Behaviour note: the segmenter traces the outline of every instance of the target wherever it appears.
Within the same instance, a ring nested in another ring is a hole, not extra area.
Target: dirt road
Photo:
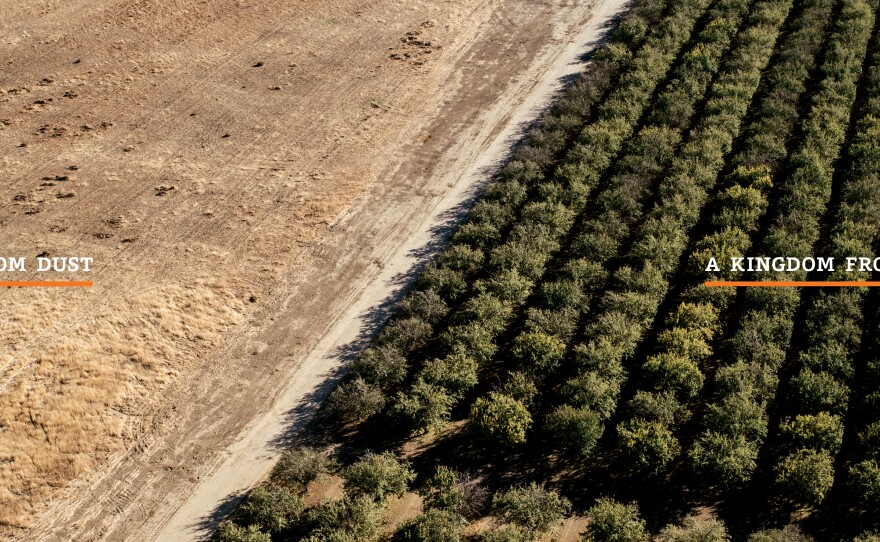
[[[377,307],[413,273],[439,232],[505,150],[521,122],[531,119],[564,75],[580,68],[574,60],[622,1],[581,2],[512,0],[381,2],[144,2],[49,2],[37,6],[1,0],[0,51],[7,62],[0,80],[0,145],[3,149],[0,224],[7,254],[76,253],[96,257],[95,288],[84,292],[3,292],[11,319],[2,325],[0,448],[0,517],[9,538],[23,540],[184,540],[198,537],[220,502],[258,481],[277,453],[275,439],[306,417],[328,388],[327,379],[341,364],[337,348],[368,332]]]

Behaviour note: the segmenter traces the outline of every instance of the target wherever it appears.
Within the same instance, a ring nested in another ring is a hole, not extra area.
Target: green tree
[[[464,496],[458,489],[460,474],[456,471],[448,467],[442,465],[437,467],[435,473],[426,485],[425,489],[422,492],[424,496],[424,506],[427,508],[434,508],[458,513],[465,507]]]
[[[404,523],[396,532],[393,538],[394,542],[458,542],[462,539],[462,535],[467,522],[464,517],[456,513],[435,508],[428,510],[422,514]]]
[[[418,287],[423,290],[432,291],[437,292],[443,299],[451,301],[456,299],[464,293],[468,287],[468,283],[462,272],[442,267],[438,267],[436,263],[432,262],[424,270],[418,278]]]
[[[552,526],[562,521],[571,510],[571,503],[565,498],[553,491],[546,490],[534,483],[525,486],[517,487],[496,493],[493,499],[493,509],[496,514],[505,521],[519,526],[527,531],[531,536],[548,531]]]
[[[748,537],[748,542],[813,542],[813,538],[805,534],[797,527],[793,525],[789,525],[781,529],[776,529],[764,530],[753,533]]]
[[[674,391],[678,397],[684,400],[692,399],[698,395],[703,386],[704,377],[698,366],[687,357],[670,353],[662,353],[648,358],[643,367],[646,377],[652,385],[654,389]]]
[[[598,414],[587,408],[576,408],[566,404],[559,407],[547,416],[545,426],[546,430],[557,447],[566,453],[576,457],[585,458],[590,455],[604,428]]]
[[[498,333],[503,330],[511,318],[512,312],[512,308],[511,304],[489,293],[482,293],[466,301],[459,318],[465,322],[476,322],[483,328],[493,335]]]
[[[819,412],[824,410],[841,413],[845,411],[849,396],[849,388],[827,372],[815,372],[807,368],[791,379],[791,387],[794,401],[799,405],[802,411],[809,412]]]
[[[501,393],[495,392],[490,392],[487,397],[478,398],[471,411],[471,420],[475,428],[479,433],[487,435],[491,438],[502,443],[514,445],[524,443],[526,439],[526,434],[532,423],[532,418],[527,408],[519,401]]]
[[[522,367],[528,371],[541,374],[553,371],[560,363],[565,353],[565,344],[556,337],[537,332],[526,332],[516,337],[513,342],[512,351],[513,356]]]
[[[685,419],[688,414],[687,408],[679,402],[671,391],[667,391],[658,393],[639,390],[628,405],[633,417],[658,422],[666,426],[675,427]]]
[[[725,396],[720,402],[709,405],[706,412],[705,423],[708,429],[720,433],[727,433],[744,436],[750,440],[762,440],[767,434],[767,416],[764,406],[746,394],[734,394]]]
[[[880,509],[880,466],[877,461],[873,459],[869,459],[858,463],[850,467],[849,474],[857,499],[863,503],[863,507],[868,508]]]
[[[843,437],[843,424],[839,416],[830,414],[826,412],[821,412],[815,415],[799,415],[780,424],[780,431],[795,448],[804,448],[823,449],[835,455],[841,448]]]
[[[271,532],[279,532],[295,522],[305,507],[303,499],[287,488],[259,486],[250,493],[240,509],[242,516],[246,519],[247,523],[256,525]]]
[[[526,326],[529,331],[543,333],[549,335],[555,336],[564,341],[570,340],[573,336],[578,325],[579,309],[567,308],[556,310],[545,309],[534,307],[527,308],[527,315]]]
[[[399,392],[396,397],[396,401],[392,410],[393,414],[403,418],[410,423],[416,432],[425,432],[440,429],[449,419],[454,400],[443,387],[428,383],[420,377],[409,391],[409,393]]]
[[[638,507],[634,504],[625,504],[619,503],[609,498],[600,498],[593,507],[587,511],[587,516],[591,519],[586,532],[582,538],[582,542],[641,542],[647,539],[646,522],[639,517]]]
[[[538,389],[533,378],[525,373],[517,371],[514,371],[509,373],[506,381],[503,386],[503,393],[519,401],[526,406],[530,406],[538,392]]]
[[[742,435],[729,435],[712,431],[707,431],[701,435],[690,451],[689,458],[692,467],[700,478],[720,487],[726,489],[732,488],[748,481],[755,469],[758,452],[758,447],[756,443]]]
[[[571,403],[594,411],[604,420],[612,416],[617,404],[617,399],[620,389],[620,381],[594,372],[586,371],[567,381],[563,388],[563,393]]]
[[[497,346],[494,342],[494,334],[487,328],[481,325],[480,321],[473,321],[465,324],[450,326],[441,336],[441,340],[449,352],[459,352],[473,358],[479,366],[489,362],[497,351]]]
[[[425,321],[432,325],[437,323],[443,319],[449,312],[449,308],[441,297],[435,292],[431,290],[424,291],[416,290],[405,298],[401,303],[400,310],[404,315],[419,317]]]
[[[482,532],[477,538],[478,542],[529,542],[530,539],[523,533],[522,529],[513,525],[506,525],[498,528]]]
[[[387,324],[378,337],[378,344],[390,346],[405,352],[414,350],[422,347],[432,335],[432,326],[421,318],[414,316],[395,319]]]
[[[330,501],[317,506],[308,511],[305,523],[309,533],[302,542],[366,542],[374,540],[378,537],[380,521],[379,508],[375,502],[367,496],[351,497],[347,496],[340,500]]]
[[[406,357],[399,348],[388,345],[366,349],[351,365],[351,374],[379,387],[386,388],[399,383],[406,377],[408,366]]]
[[[336,469],[336,463],[320,451],[307,447],[297,447],[283,453],[273,469],[270,478],[273,483],[286,486],[303,492],[308,484],[319,477]]]
[[[637,418],[628,420],[618,427],[619,439],[621,450],[632,466],[639,471],[652,474],[658,474],[666,470],[668,464],[680,454],[680,445],[677,439],[668,428],[660,422],[643,420]]]
[[[326,410],[329,415],[341,421],[351,423],[367,418],[377,413],[384,407],[386,399],[382,391],[375,386],[368,383],[362,378],[356,377],[337,386],[325,403]]]
[[[725,524],[719,520],[713,518],[705,519],[693,516],[685,519],[681,525],[671,525],[664,528],[656,539],[659,542],[729,542],[730,539]]]
[[[218,529],[213,538],[214,542],[272,542],[270,534],[261,532],[259,526],[253,525],[246,528],[238,525],[230,521],[224,521],[219,525]]]
[[[531,293],[534,285],[534,281],[521,275],[518,271],[512,269],[493,273],[491,277],[487,279],[478,281],[473,285],[478,292],[489,294],[509,304],[518,305],[523,304]]]
[[[834,476],[834,465],[833,459],[827,452],[804,449],[784,457],[775,467],[776,483],[779,487],[783,496],[794,503],[802,505],[813,506],[820,504],[833,484]]]
[[[360,460],[344,469],[341,474],[345,481],[344,487],[349,494],[355,496],[366,496],[378,502],[383,500],[390,495],[401,496],[406,492],[410,483],[415,479],[415,475],[411,469],[397,460],[393,454],[386,452],[379,454],[368,453]]]
[[[582,287],[578,282],[572,280],[564,279],[542,284],[541,290],[543,305],[549,308],[558,310],[571,307],[576,308],[582,305],[585,296]]]
[[[420,375],[426,383],[443,388],[451,397],[460,397],[478,383],[477,372],[477,365],[474,359],[461,352],[455,352],[442,359],[435,359],[426,363]]]

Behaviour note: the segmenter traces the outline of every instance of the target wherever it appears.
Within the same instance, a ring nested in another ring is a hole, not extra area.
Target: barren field
[[[0,326],[0,536],[24,540],[136,540],[154,537],[199,484],[232,452],[226,451],[259,415],[271,410],[290,379],[319,382],[327,373],[302,375],[301,362],[419,227],[454,187],[460,201],[469,186],[455,183],[513,118],[592,16],[591,2],[513,0],[248,2],[223,0],[18,2],[0,0],[0,149],[0,233],[3,256],[94,256],[91,274],[58,274],[57,279],[94,280],[93,289],[6,289]],[[36,274],[17,274],[14,280],[36,280]]]

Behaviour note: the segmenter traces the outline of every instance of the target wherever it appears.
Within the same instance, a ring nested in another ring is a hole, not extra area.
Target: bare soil
[[[356,349],[421,264],[492,166],[501,158],[523,122],[535,116],[564,76],[580,68],[575,59],[623,1],[570,2],[563,0],[309,0],[135,0],[0,1],[0,220],[1,256],[94,256],[91,274],[58,274],[54,279],[94,280],[93,289],[8,289],[0,293],[0,536],[12,540],[185,540],[200,537],[235,497],[265,475],[287,430],[301,424],[329,388],[347,347]],[[13,280],[47,278],[18,272]]]

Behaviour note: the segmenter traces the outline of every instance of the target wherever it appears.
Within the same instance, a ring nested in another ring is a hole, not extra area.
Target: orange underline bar
[[[708,281],[703,284],[708,287],[876,287],[880,286],[880,281]]]
[[[93,282],[91,281],[0,281],[0,287],[93,287]]]

